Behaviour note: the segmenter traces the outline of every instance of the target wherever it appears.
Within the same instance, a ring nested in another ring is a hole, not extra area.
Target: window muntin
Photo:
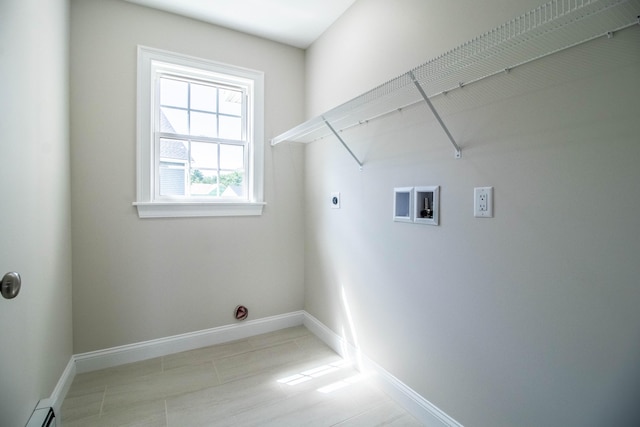
[[[264,77],[263,73],[143,47],[138,47],[138,198],[136,204],[140,217],[243,215],[258,215],[262,214],[263,174]]]
[[[232,86],[220,84],[214,80],[205,81],[184,76],[185,70],[179,75],[173,74],[158,67],[156,74],[157,101],[154,106],[156,116],[155,133],[158,140],[156,155],[160,160],[155,179],[155,196],[157,200],[181,198],[198,199],[214,199],[218,198],[246,200],[248,192],[247,186],[248,154],[247,104],[250,87],[240,85]],[[187,179],[178,175],[173,168],[162,167],[162,162],[183,162]],[[185,188],[180,192],[176,192],[179,180]],[[171,192],[164,190],[171,187]]]

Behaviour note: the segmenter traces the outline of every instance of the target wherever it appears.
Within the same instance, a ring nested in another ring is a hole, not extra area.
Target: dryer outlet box
[[[335,209],[339,209],[340,207],[340,193],[338,192],[335,192],[331,193],[331,207]]]

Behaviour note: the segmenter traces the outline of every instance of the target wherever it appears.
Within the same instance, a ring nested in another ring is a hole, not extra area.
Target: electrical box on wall
[[[425,186],[423,187],[415,187],[414,191],[415,207],[415,217],[414,221],[417,223],[431,225],[439,225],[439,186]]]
[[[335,192],[331,193],[331,208],[335,209],[339,209],[340,207],[340,193],[338,192]]]
[[[402,187],[400,188],[394,188],[394,197],[393,220],[399,222],[413,222],[413,187]]]
[[[439,186],[421,186],[419,187],[406,187],[394,188],[394,201],[393,220],[397,222],[410,222],[418,224],[439,225]]]

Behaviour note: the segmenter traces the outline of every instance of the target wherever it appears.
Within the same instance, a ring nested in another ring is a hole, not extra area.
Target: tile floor
[[[306,329],[300,326],[232,342],[93,372],[77,375],[62,406],[62,427],[91,426],[150,426],[157,427],[230,426],[420,426],[419,422],[400,407],[376,387],[372,378],[361,374]]]

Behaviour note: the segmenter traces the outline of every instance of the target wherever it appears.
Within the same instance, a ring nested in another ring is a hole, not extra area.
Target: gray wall
[[[234,322],[233,311],[237,304],[247,305],[252,319],[303,309],[303,261],[302,176],[303,148],[291,147],[277,151],[265,150],[265,211],[261,217],[176,219],[139,219],[132,203],[135,199],[136,107],[136,45],[144,45],[264,71],[266,100],[265,134],[268,139],[280,129],[290,127],[303,119],[304,51],[174,15],[116,0],[73,0],[71,4],[71,169],[72,173],[74,352],[79,353],[230,324]]]
[[[2,176],[3,205],[2,228],[19,246],[0,245],[3,270],[21,270],[26,285],[19,299],[1,302],[2,324],[18,319],[19,329],[1,329],[0,355],[17,363],[0,369],[0,425],[22,425],[38,398],[49,396],[71,354],[71,263],[68,177],[72,177],[74,353],[78,353],[228,324],[235,304],[247,304],[253,319],[303,308],[362,348],[368,356],[466,426],[537,425],[589,426],[629,424],[637,420],[632,399],[640,393],[638,288],[640,233],[635,216],[640,209],[639,123],[640,36],[636,28],[434,100],[464,151],[462,160],[453,159],[452,150],[426,109],[417,107],[345,134],[366,163],[362,172],[336,141],[328,139],[303,148],[288,144],[266,149],[266,213],[260,218],[139,220],[131,203],[135,196],[135,46],[141,44],[262,70],[266,72],[266,137],[270,137],[304,120],[305,56],[303,51],[116,0],[71,1],[71,161],[69,166],[67,112],[67,7],[65,1],[20,0],[0,3],[2,117]],[[361,0],[307,52],[307,115],[317,114],[537,5],[536,1],[457,2],[410,0]],[[441,185],[441,226],[435,227],[391,222],[393,186]],[[495,219],[473,219],[471,198],[473,186],[495,186]],[[333,191],[342,192],[342,209],[330,209],[327,196]]]
[[[305,309],[362,349],[365,354],[461,423],[470,426],[572,426],[639,425],[635,399],[640,394],[640,285],[640,228],[636,219],[640,208],[640,148],[638,116],[640,109],[640,28],[636,27],[603,39],[451,93],[433,101],[463,148],[463,159],[455,160],[451,146],[424,104],[342,133],[365,163],[363,172],[336,140],[330,138],[308,145],[305,154],[306,222]],[[537,5],[535,1],[456,2],[412,0],[360,0],[308,51],[307,112],[313,116]],[[393,187],[441,185],[440,227],[392,222]],[[475,186],[495,186],[495,218],[474,219],[472,197]],[[330,209],[329,195],[341,191],[341,209]]]
[[[24,426],[39,399],[49,397],[72,355],[71,290],[71,256],[69,170],[68,55],[68,5],[66,0],[2,0],[0,4],[0,184],[0,276],[9,271],[19,271],[23,280],[21,293],[13,300],[0,299],[0,426]]]

